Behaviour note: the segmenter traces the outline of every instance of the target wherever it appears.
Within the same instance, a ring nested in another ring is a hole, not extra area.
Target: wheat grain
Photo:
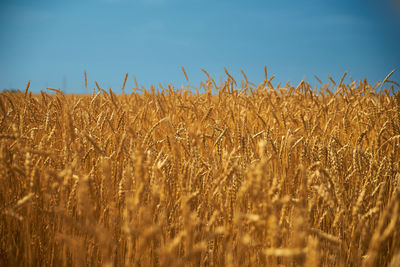
[[[395,264],[400,245],[396,226],[399,221],[399,125],[398,120],[399,94],[391,96],[389,86],[398,86],[388,78],[372,87],[366,80],[345,83],[346,72],[338,82],[313,88],[304,80],[297,86],[272,87],[272,76],[264,67],[265,79],[258,85],[251,83],[242,70],[243,81],[237,83],[226,69],[226,77],[219,86],[204,69],[207,81],[201,83],[206,93],[191,92],[186,71],[182,68],[188,85],[178,89],[172,85],[146,88],[138,86],[136,79],[132,94],[116,94],[110,89],[106,91],[96,82],[96,92],[91,95],[69,95],[51,87],[56,94],[35,94],[30,92],[0,93],[0,220],[0,265],[70,265],[187,266],[359,266],[386,266]],[[129,75],[125,75],[122,92],[126,86]],[[87,89],[87,75],[84,71],[85,85]]]

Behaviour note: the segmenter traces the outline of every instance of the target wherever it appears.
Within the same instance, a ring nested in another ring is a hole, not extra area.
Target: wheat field
[[[364,80],[345,84],[343,80],[312,86],[303,80],[298,86],[273,86],[266,72],[265,81],[257,85],[244,78],[238,83],[226,70],[227,78],[218,85],[206,71],[207,79],[196,90],[187,85],[177,89],[173,86],[145,89],[137,87],[118,95],[97,85],[92,95],[67,95],[54,88],[37,95],[27,91],[0,93],[0,266],[350,266],[399,266],[400,262],[400,191],[399,141],[400,135],[400,94],[391,93],[399,84],[386,77],[383,82],[373,85]]]

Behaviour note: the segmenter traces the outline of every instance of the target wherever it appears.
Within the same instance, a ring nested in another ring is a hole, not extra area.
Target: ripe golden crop
[[[296,87],[272,88],[270,77],[257,87],[245,78],[239,91],[232,75],[219,86],[205,71],[209,79],[201,84],[207,92],[200,94],[189,91],[187,87],[177,90],[171,86],[147,92],[117,95],[98,87],[98,92],[91,95],[65,95],[56,88],[54,94],[0,93],[0,264],[12,266],[200,266],[386,266],[399,264],[400,254],[399,208],[400,198],[399,140],[400,136],[400,94],[393,95],[378,85],[372,86],[365,81],[322,85],[317,92],[304,80]],[[385,84],[397,84],[385,78]]]

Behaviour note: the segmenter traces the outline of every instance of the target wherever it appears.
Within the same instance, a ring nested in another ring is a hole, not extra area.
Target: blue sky
[[[224,66],[238,80],[242,80],[241,69],[246,73],[251,82],[260,83],[264,78],[264,64],[268,67],[269,75],[276,75],[273,84],[290,82],[294,85],[304,78],[314,86],[316,82],[313,73],[328,83],[328,74],[338,81],[346,70],[355,80],[366,78],[373,83],[384,78],[392,69],[399,69],[392,79],[400,81],[400,10],[393,0],[311,0],[307,1],[293,0],[257,1],[213,0],[136,0],[48,1],[0,0],[0,89],[15,88],[23,90],[30,79],[32,92],[39,92],[47,87],[60,88],[68,93],[85,93],[83,73],[87,69],[89,92],[95,87],[94,80],[104,88],[110,88],[119,93],[126,72],[130,74],[126,87],[127,92],[134,86],[133,74],[142,86],[172,83],[178,88],[186,83],[181,67],[185,66],[191,85],[196,86],[206,78],[201,69],[205,69],[219,82],[221,74],[225,79]]]

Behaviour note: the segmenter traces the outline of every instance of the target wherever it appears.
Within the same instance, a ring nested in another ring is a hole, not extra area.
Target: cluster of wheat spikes
[[[318,91],[303,80],[298,86],[273,87],[268,77],[258,86],[248,81],[245,75],[240,89],[231,74],[219,86],[206,72],[208,79],[199,87],[206,93],[191,92],[188,86],[177,90],[170,86],[137,93],[117,95],[100,87],[91,95],[66,95],[56,88],[55,94],[22,92],[0,93],[0,265],[25,266],[321,266],[399,266],[400,258],[400,159],[399,155],[400,121],[400,94],[392,95],[383,85],[399,85],[387,78],[382,83],[372,86],[364,80],[347,84],[341,82],[321,85]]]

